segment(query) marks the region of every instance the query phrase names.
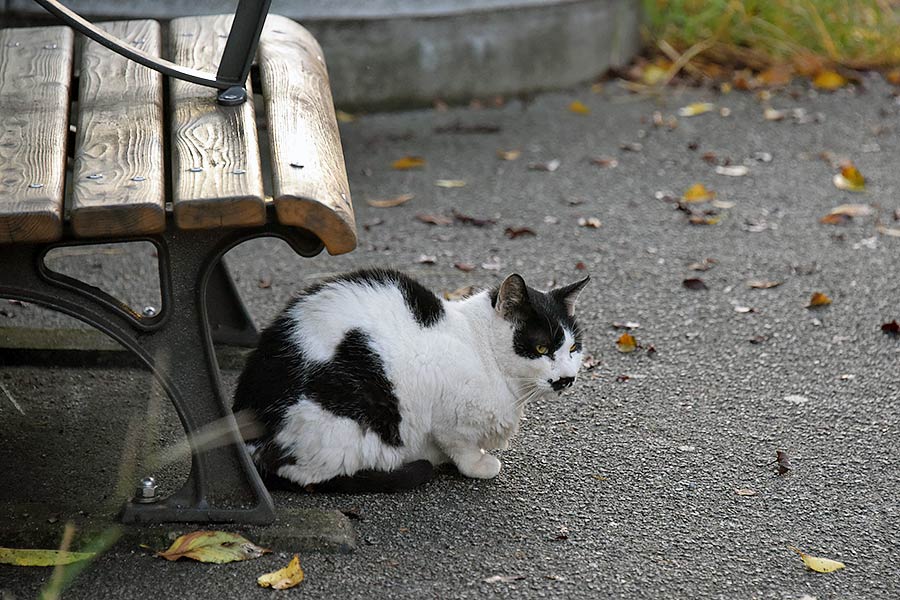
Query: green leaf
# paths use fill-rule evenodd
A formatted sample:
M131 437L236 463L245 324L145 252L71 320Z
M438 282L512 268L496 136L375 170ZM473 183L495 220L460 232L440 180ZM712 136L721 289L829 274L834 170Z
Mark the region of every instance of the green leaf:
M44 549L17 549L0 547L0 563L21 566L36 566L41 567L61 565L65 565L93 558L96 554L92 552L74 552Z
M257 546L239 534L217 531L197 531L178 537L166 552L157 552L157 556L173 561L184 557L203 562L219 564L258 558L272 550Z

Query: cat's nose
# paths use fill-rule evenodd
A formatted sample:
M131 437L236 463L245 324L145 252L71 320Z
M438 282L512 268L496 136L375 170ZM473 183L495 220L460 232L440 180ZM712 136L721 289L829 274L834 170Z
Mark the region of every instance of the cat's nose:
M571 387L575 380L575 377L563 377L556 380L549 380L550 383L554 391L560 391L566 388Z

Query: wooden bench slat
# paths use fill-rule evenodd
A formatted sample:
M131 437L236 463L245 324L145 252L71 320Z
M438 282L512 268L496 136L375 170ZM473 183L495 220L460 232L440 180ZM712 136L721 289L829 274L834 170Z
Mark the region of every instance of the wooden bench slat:
M165 186L163 166L163 111L162 74L137 64L80 35L82 45L78 111L71 207L69 217L74 233L81 237L99 237L156 233L165 229ZM159 23L150 20L102 23L100 27L154 56L160 56L161 34Z
M259 60L261 83L267 114L272 156L273 197L279 222L304 227L320 237L331 255L353 251L357 242L354 217L340 139L326 67L321 49L311 34L300 25L284 17L269 15L260 41Z
M266 218L258 142L252 98L238 107L219 106L216 102L214 89L172 79L170 89L172 161L172 194L176 225L190 229L263 224ZM169 27L169 58L180 65L212 72L216 72L232 19L231 14L211 17L186 17L172 20Z
M65 27L8 29L0 31L0 243L52 241L62 236L62 214L65 176L70 84L73 55L73 32Z

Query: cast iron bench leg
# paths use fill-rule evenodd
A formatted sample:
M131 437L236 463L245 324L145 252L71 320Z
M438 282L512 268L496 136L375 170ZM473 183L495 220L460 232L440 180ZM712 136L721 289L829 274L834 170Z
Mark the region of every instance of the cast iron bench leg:
M5 268L0 273L0 296L35 303L69 314L105 332L135 354L151 370L173 402L191 443L192 459L190 475L182 488L169 497L150 504L127 503L122 514L123 522L213 522L270 523L274 518L274 506L245 449L228 403L222 395L219 374L208 323L207 296L210 274L228 249L248 239L267 235L284 238L300 255L311 256L321 251L321 241L304 231L269 225L257 229L229 231L182 231L171 228L164 235L124 240L103 240L103 243L140 240L152 242L158 251L163 309L154 317L143 317L103 292L84 283L47 270L43 257L54 247L79 243L13 245L3 248ZM192 434L212 423L227 443L204 448L196 446Z

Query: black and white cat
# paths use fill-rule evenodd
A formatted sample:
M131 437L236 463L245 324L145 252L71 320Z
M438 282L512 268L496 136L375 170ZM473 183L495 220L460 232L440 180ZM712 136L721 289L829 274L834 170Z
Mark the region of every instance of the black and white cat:
M393 270L370 269L344 274L314 285L297 297L262 335L259 346L249 357L235 394L234 411L251 410L266 432L246 445L262 475L281 477L301 486L389 472L401 475L397 487L412 485L410 480L431 478L431 465L452 462L464 476L487 479L497 476L502 464L489 450L507 448L509 440L517 431L526 403L536 397L557 393L572 385L582 362L581 331L574 317L575 300L589 278L544 293L527 286L519 274L508 275L499 287L456 301L444 301L408 276Z

